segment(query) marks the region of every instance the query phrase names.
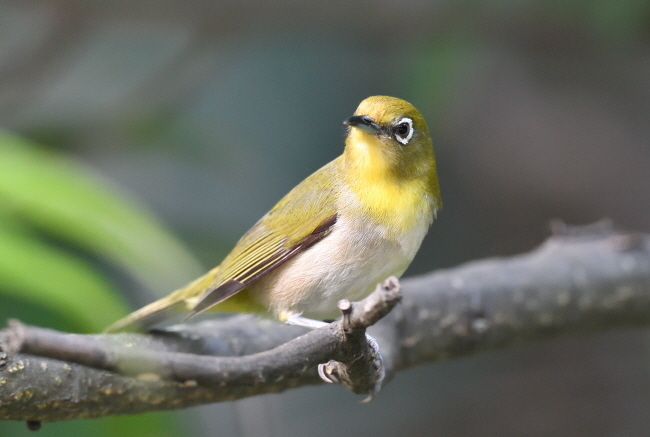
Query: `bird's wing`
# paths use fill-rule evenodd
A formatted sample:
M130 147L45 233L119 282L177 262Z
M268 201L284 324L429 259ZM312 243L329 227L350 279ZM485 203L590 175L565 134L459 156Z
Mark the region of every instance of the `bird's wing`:
M167 317L171 311L191 309L188 318L223 301L275 269L294 256L328 235L337 220L336 195L338 189L336 173L337 165L335 160L314 173L297 186L243 236L221 264L186 286L128 315L107 328L107 333L127 329L136 323L140 327L147 327Z
M189 318L223 301L275 269L299 253L328 235L337 220L336 201L337 183L335 162L332 162L307 178L287 195L249 231L240 240L221 264L211 272L213 276L212 280L188 315ZM197 289L190 293L197 297Z

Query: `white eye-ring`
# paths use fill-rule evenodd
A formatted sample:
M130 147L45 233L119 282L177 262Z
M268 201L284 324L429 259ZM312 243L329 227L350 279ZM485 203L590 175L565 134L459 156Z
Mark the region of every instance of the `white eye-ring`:
M404 145L408 143L412 136L414 131L413 127L413 123L410 118L404 117L395 124L393 130L395 138L397 141Z

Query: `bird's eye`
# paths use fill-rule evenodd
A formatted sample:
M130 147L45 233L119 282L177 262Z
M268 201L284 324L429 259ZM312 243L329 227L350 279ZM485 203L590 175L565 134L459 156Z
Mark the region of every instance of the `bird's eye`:
M393 129L395 138L397 141L404 145L408 143L411 138L413 134L413 121L409 118L402 118L395 124Z

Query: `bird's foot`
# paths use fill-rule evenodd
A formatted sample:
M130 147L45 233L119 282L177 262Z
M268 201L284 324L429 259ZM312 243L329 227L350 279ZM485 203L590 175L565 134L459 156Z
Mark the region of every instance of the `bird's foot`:
M318 374L325 383L340 383L356 392L359 387L358 380L360 373L368 376L363 377L365 387L362 392L370 394L362 402L370 402L380 390L385 377L385 369L377 341L370 334L364 333L369 350L363 355L365 360L359 361L357 357L347 364L332 360L318 365ZM285 318L285 324L316 329L329 325L328 323L303 317L299 315L291 315ZM338 305L343 314L342 327L347 336L357 329L350 322L350 316L352 309L352 304L347 300L341 300Z
M369 394L362 402L366 403L372 400L381 389L385 375L385 369L383 363L383 359L380 353L378 344L374 338L370 335L366 333L366 340L371 350L370 355L372 360L371 369L370 382L372 385ZM341 363L332 360L327 363L318 364L318 373L321 379L327 383L340 383L342 382L337 375L344 371L341 367Z

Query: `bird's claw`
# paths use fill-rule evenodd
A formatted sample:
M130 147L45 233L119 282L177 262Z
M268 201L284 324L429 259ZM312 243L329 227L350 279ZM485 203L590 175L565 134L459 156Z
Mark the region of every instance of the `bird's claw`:
M322 363L318 365L318 373L320 377L324 382L329 383L338 383L341 381L335 376L334 372L336 368L336 361L330 361L326 363Z

